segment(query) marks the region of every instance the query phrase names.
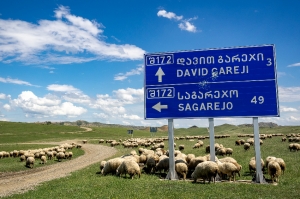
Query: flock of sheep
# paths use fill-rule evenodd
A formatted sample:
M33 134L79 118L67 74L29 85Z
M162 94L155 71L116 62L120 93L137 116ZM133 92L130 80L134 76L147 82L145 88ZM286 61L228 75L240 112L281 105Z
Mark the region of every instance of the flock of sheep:
M125 148L138 148L138 153L135 149L128 154L115 158L100 163L100 170L103 176L104 175L110 174L119 176L129 174L130 178L132 178L136 175L140 178L141 173L152 174L158 173L161 175L163 171L166 175L169 169L169 151L164 149L164 140L168 140L167 137L153 139L133 138L124 141L108 140L104 141L103 139L99 140L99 143L107 143L112 146L121 145ZM190 178L195 182L199 179L209 182L219 180L224 180L235 181L236 175L240 175L242 167L231 155L233 154L233 149L225 147L221 144L215 143L215 153L222 159L215 156L215 161L210 161L210 154L202 156L196 156L193 154L187 154L183 153L185 146L183 145L179 145L177 150L174 151L175 167L176 174L183 179ZM279 176L283 174L286 169L286 164L282 158L277 158L269 155L265 160L261 159L261 167L264 173L267 173L270 177L272 182L279 182ZM251 137L245 140L241 139L235 140L235 145L243 145L245 150L249 150L250 147L254 145L253 135L249 135L245 134L237 137ZM203 136L188 136L184 137L174 137L175 140L183 139L192 140L197 139L197 141L192 148L199 148L203 146L203 141L201 140L208 138ZM249 160L249 172L252 174L256 172L256 165L255 156ZM276 134L270 135L260 134L260 145L262 145L264 139L274 136L282 136L282 134ZM210 145L205 148L206 153L210 153ZM225 138L229 136L223 135L214 138ZM296 144L298 144L293 142L290 146ZM174 143L174 147L176 147L176 143Z
M73 156L73 151L69 151L75 147L79 148L81 146L74 143L70 144L66 143L58 146L46 148L37 149L25 150L14 150L10 152L5 151L1 151L0 154L0 159L3 158L11 157L15 158L19 158L20 162L25 162L25 166L29 168L33 168L37 160L40 160L40 164L46 164L48 159L49 160L53 160L56 158L57 161L60 162L64 159L68 159L70 160Z
M165 148L164 141L169 139L166 137L159 138L132 138L124 141L120 140L108 140L100 139L99 143L106 143L113 147L121 144L125 148L137 148L137 151L133 150L128 154L115 158L100 162L100 170L102 175L112 174L117 176L128 175L132 178L136 176L140 177L142 172L149 174L153 174L157 173L162 174L162 172L167 173L169 169L169 152ZM215 161L210 161L210 154L199 156L183 153L185 146L180 144L174 153L175 165L175 170L178 176L184 180L191 178L195 183L199 179L209 182L219 180L224 180L235 181L236 174L240 176L242 166L232 157L233 149L225 147L221 144L215 143L215 151L217 156L222 156L222 158L215 157ZM56 158L59 162L63 159L72 159L73 153L69 150L75 147L81 148L80 144L71 143L71 144L66 143L58 146L40 149L28 150L14 150L10 152L0 151L0 158L11 157L19 157L21 162L25 161L28 168L33 168L36 160L40 159L40 164L45 164L49 160L53 160ZM269 156L265 160L261 159L261 166L262 170L270 175L272 182L279 182L279 176L283 174L286 169L286 165L283 159ZM293 143L289 144L289 151L300 151L300 144L295 142L300 142L300 135L290 134L282 137L282 142L288 141ZM191 148L196 149L204 146L203 139L210 138L207 136L183 136L173 138L176 140L186 139L192 141L197 138L197 142ZM249 137L247 140L239 139L235 141L235 145L239 145L244 146L244 150L248 150L254 143L253 135L244 134L237 137ZM255 156L249 160L249 173L256 172L256 167ZM260 134L260 144L263 144L263 140L275 136L284 136L281 134L266 135ZM216 139L230 137L227 135L215 136ZM210 146L206 146L205 153L210 153ZM82 140L83 144L87 143L87 140ZM176 147L176 142L173 146Z

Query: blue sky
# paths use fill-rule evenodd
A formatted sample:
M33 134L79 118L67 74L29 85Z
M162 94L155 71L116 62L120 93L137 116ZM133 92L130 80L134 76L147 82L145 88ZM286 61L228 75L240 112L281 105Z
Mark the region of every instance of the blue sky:
M299 12L300 2L292 0L282 1L278 0L268 1L192 1L170 0L160 1L156 0L104 1L12 1L0 1L0 120L28 122L43 121L75 121L80 119L92 122L114 123L129 125L159 126L167 124L167 119L144 120L144 54L148 53L258 45L275 44L276 52L280 117L269 117L259 118L259 122L274 122L280 125L300 125L300 17ZM174 123L175 127L208 126L208 119L175 119ZM215 118L215 125L226 123L235 124L252 123L252 118Z

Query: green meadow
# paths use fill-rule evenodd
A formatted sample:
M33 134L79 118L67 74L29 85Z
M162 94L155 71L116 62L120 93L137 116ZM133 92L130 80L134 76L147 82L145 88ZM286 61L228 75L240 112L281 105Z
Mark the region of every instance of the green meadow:
M99 163L90 166L84 169L74 172L69 176L43 183L35 189L22 194L13 195L6 198L90 198L187 198L264 198L299 198L300 176L300 151L296 152L290 152L288 148L290 143L281 141L282 136L275 136L263 140L261 147L261 156L264 160L268 156L273 156L282 158L285 162L287 166L285 173L279 177L279 182L277 185L269 184L258 184L241 182L242 180L251 181L252 175L249 171L248 164L251 157L255 156L254 146L251 146L250 150L245 151L242 146L236 146L235 141L239 139L248 139L247 137L239 138L238 135L243 134L253 134L253 127L228 125L215 126L215 135L228 135L231 137L215 139L215 143L221 144L225 147L229 147L233 149L233 157L242 165L241 176L237 178L238 182L219 182L208 184L204 184L200 181L193 183L189 180L165 180L157 173L153 175L142 173L141 178L136 177L133 179L109 175L105 176L100 175ZM92 127L93 131L86 132L82 129L76 126L67 126L51 124L47 125L27 123L7 122L0 122L0 151L8 151L24 149L33 149L54 146L46 143L53 141L76 140L81 140L86 139L89 143L98 144L99 139L110 139L123 140L131 138L153 138L168 137L168 132L160 131L152 135L147 130L134 130L133 136L127 134L128 129L119 127ZM300 126L280 126L276 127L260 127L260 134L300 134ZM209 139L203 140L204 146L199 149L192 149L193 145L197 142L197 139L191 140L182 139L184 140L175 140L177 147L182 144L186 146L183 153L187 154L192 153L198 156L206 155L205 148L209 143ZM0 160L0 172L11 172L28 169L14 158L5 158ZM189 136L208 136L207 128L189 128L187 129L175 129L174 137ZM131 150L138 150L138 148L128 149L120 145L115 147L119 152L111 158L130 153ZM83 150L76 150L75 158L83 154ZM168 149L168 141L165 141L165 148ZM269 175L265 173L265 178L270 179Z

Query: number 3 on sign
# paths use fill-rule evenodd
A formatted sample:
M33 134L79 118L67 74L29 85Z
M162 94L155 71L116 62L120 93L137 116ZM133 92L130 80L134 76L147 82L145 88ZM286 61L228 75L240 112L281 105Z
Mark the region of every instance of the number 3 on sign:
M261 104L265 103L264 102L264 97L262 96L256 97L258 96L254 96L251 101L251 103L258 104L256 103Z

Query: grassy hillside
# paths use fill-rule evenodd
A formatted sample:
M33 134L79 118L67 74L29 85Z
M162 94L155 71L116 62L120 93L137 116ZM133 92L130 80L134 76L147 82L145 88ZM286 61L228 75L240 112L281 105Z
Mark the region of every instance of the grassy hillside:
M280 180L277 186L267 184L225 183L205 184L198 182L194 184L189 181L175 181L161 180L159 174L149 175L143 173L140 179L119 178L114 176L103 176L99 174L99 164L93 165L85 169L75 172L70 176L44 183L32 191L19 195L14 195L7 198L120 198L299 198L299 193L297 188L300 187L300 169L299 165L300 155L300 151L296 152L290 152L288 148L289 142L281 142L281 136L275 136L263 140L261 147L261 156L264 160L267 156L274 156L283 158L287 165L287 169L284 175L280 176ZM24 146L17 143L41 140L87 139L89 143L98 144L99 139L121 139L132 138L127 133L127 128L119 128L99 127L95 128L90 132L85 132L77 127L48 125L42 127L37 124L33 124L1 122L0 139L0 151L9 148L9 150ZM251 180L252 176L249 172L248 165L250 158L256 155L253 145L249 151L245 151L242 146L235 146L235 140L240 139L237 135L242 134L253 134L253 128L245 126L236 126L227 124L215 127L215 135L230 135L230 138L225 138L215 139L215 142L231 148L234 150L232 157L236 159L242 166L241 176L236 180ZM281 133L285 135L292 133L296 134L300 133L300 126L280 126L271 128L267 127L260 128L260 134L274 134ZM175 140L177 146L181 144L185 145L184 154L192 153L198 156L206 155L205 150L205 146L210 144L208 139L203 140L205 145L199 149L192 149L193 145L198 141L196 139L192 141L184 139L185 140ZM200 135L207 136L209 135L206 128L189 128L187 129L175 129L174 136ZM134 130L133 138L144 137L151 137L150 132L141 130ZM125 149L121 146L117 146L118 152L117 157L128 153L133 149ZM164 137L168 136L168 132L156 132L155 137ZM168 142L165 140L165 148L168 148ZM267 179L271 178L266 174L264 174ZM0 164L4 160L0 159ZM19 140L20 137L25 140Z

